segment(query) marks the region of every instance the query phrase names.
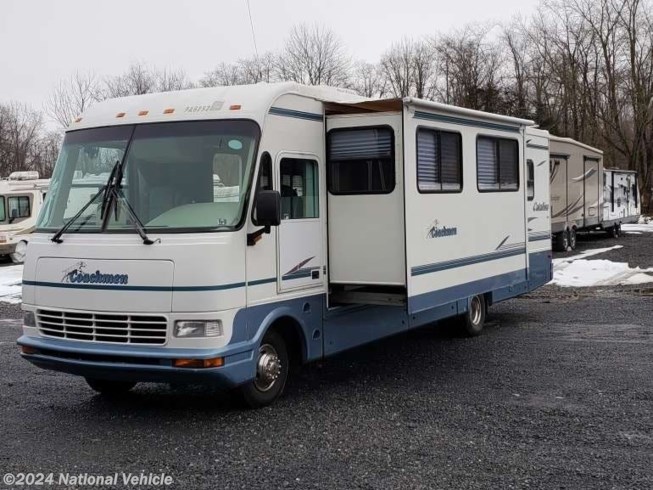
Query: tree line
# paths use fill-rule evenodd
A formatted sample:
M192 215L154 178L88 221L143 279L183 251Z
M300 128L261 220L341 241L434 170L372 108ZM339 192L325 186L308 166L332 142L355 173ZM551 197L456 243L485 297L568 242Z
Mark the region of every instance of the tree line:
M56 121L61 129L93 103L106 98L198 87L284 81L345 87L367 97L400 97L413 96L468 108L532 119L556 135L570 137L603 149L606 166L639 170L644 204L650 204L653 178L653 12L651 0L543 0L535 14L529 18L517 18L505 24L469 25L449 32L416 38L404 38L390 45L377 62L357 61L333 31L321 25L297 25L290 30L280 51L219 63L198 80L191 80L183 70L160 69L144 63L132 63L123 74L103 78L90 73L76 73L54 88L42 111L35 111L16 103L0 105L0 174L4 176L13 169L37 169L47 175L53 164L60 139L58 132L44 132L43 117Z

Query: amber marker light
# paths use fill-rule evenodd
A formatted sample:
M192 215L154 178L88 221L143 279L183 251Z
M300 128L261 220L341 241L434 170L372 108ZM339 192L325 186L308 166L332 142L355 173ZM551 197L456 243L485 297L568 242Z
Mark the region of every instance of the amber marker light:
M38 353L38 350L33 348L33 347L22 345L21 348L21 352L24 354L34 354Z
M222 367L224 364L224 358L220 357L215 358L203 359L173 359L173 367L188 368L211 368Z
M74 123L78 123L82 121L83 118L81 117L77 117L74 121Z
M163 114L170 114L174 113L175 109L173 108L168 108L163 111Z
M120 112L116 114L116 118L122 118L127 114L124 112Z
M147 110L141 110L143 111L139 111L138 116L144 116L148 115L149 111Z
M241 105L239 104L234 104L229 107L229 110L239 110L241 109Z

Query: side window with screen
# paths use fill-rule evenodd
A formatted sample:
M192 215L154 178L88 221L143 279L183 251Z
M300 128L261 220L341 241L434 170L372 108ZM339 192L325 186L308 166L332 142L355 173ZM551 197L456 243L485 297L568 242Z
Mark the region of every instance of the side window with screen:
M483 192L500 191L517 191L519 188L519 168L518 164L519 156L518 144L516 140L481 136L477 140L477 183L479 191Z
M418 189L420 193L443 192L457 192L462 190L462 136L458 133L421 128L417 132L417 173Z
M292 158L283 158L280 163L281 219L306 219L319 217L319 197L318 166L316 161L308 159Z
M534 162L530 158L527 162L527 200L531 202L534 198L535 192L535 187L534 182L535 184Z
M328 190L333 194L384 194L391 193L395 186L394 132L390 127L365 127L359 128L335 129L329 132L327 140L328 164Z

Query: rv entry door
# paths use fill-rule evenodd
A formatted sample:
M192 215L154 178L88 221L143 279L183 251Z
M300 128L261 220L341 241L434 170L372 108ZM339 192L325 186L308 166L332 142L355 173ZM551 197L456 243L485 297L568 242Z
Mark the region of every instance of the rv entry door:
M322 185L319 159L314 155L299 153L279 153L275 167L281 196L281 223L278 230L278 291L285 291L322 286L323 268L325 264L323 246L323 227L321 223L320 190Z

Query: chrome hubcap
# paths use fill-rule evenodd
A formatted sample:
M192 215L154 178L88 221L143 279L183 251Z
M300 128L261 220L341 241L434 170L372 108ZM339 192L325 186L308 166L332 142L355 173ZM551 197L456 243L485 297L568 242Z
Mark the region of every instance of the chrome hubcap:
M471 299L470 306L470 317L472 324L477 325L480 323L482 314L482 307L481 300L477 295Z
M282 367L280 359L276 351L272 345L268 344L263 344L259 350L259 356L257 366L256 378L254 382L256 387L261 391L268 391L273 387L280 375Z

